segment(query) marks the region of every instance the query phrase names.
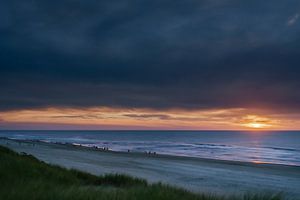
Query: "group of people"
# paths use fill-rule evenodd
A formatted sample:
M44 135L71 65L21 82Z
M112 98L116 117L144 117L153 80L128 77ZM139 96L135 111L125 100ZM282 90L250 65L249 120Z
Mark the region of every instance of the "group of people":
M152 155L156 155L158 153L149 151L144 151L145 154ZM131 152L129 148L127 151L129 154Z
M92 148L103 151L109 151L111 150L107 147L104 147L92 146ZM154 151L155 152L149 151L144 151L145 154L152 155L156 155L158 154ZM126 151L129 153L131 153L131 150L129 149ZM77 146L82 147L81 143L80 145L74 145L72 146Z
M98 149L104 151L109 151L109 148L107 147L101 147L101 148L97 146L93 146L93 148Z
M156 152L147 151L149 152L145 151L146 154L152 155L156 155Z

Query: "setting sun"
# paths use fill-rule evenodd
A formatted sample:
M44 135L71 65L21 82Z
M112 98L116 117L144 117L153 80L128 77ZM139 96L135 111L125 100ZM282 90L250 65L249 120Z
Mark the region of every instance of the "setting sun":
M248 128L259 129L269 128L273 127L276 122L275 121L271 119L266 117L262 117L255 115L247 115L240 121L241 125Z
M245 126L252 128L260 129L261 128L269 127L270 125L258 123L250 123L245 125Z

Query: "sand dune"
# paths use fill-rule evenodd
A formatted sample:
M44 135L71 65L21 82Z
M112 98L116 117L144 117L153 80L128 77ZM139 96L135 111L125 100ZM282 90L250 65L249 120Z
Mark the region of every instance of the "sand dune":
M74 168L92 173L97 175L107 173L123 173L138 177L144 178L151 182L161 182L180 187L196 192L203 192L214 193L229 195L235 194L237 195L249 192L282 192L289 199L299 199L300 195L300 167L266 164L260 164L230 161L224 161L205 159L172 156L158 155L151 155L136 153L104 152L96 150L68 145L54 144L49 144L41 142L31 142L33 141L20 142L12 140L0 139L0 144L19 152L25 152L34 156L48 163L60 165L69 168Z

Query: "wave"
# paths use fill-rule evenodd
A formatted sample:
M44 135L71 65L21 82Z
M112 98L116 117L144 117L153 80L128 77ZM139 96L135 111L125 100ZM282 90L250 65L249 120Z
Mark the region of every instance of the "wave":
M115 151L131 151L135 152L154 151L161 154L178 155L192 157L211 158L215 159L270 163L283 164L300 165L300 145L294 141L300 141L300 135L293 134L290 138L285 138L285 140L281 140L281 135L276 133L273 137L261 138L250 138L244 134L238 135L234 133L228 136L224 139L222 134L217 137L211 137L211 135L203 135L195 133L191 133L187 136L183 134L176 133L175 136L169 133L168 137L161 133L157 132L156 137L153 137L152 133L144 133L140 135L137 133L129 135L124 135L117 133L103 133L99 134L89 133L69 133L64 133L60 132L48 134L43 132L39 133L19 133L13 134L8 132L4 134L0 132L0 136L4 136L13 139L32 140L36 140L48 142L68 143L76 145L80 145L90 147L96 146L100 148L105 147Z

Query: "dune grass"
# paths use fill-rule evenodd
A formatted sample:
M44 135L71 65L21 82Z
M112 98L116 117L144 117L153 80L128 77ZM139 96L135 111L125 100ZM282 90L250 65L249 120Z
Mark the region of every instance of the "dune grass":
M7 200L68 200L66 199L75 200L118 200L177 200L181 199L192 200L223 200L227 199L246 200L279 200L282 198L278 195L247 195L243 197L237 198L232 197L228 198L202 194L195 194L182 189L172 187L158 183L156 184L149 184L144 180L118 174L114 175L96 176L75 170L70 170L57 166L50 165L38 160L34 157L29 155L21 155L6 148L0 146L0 199Z

